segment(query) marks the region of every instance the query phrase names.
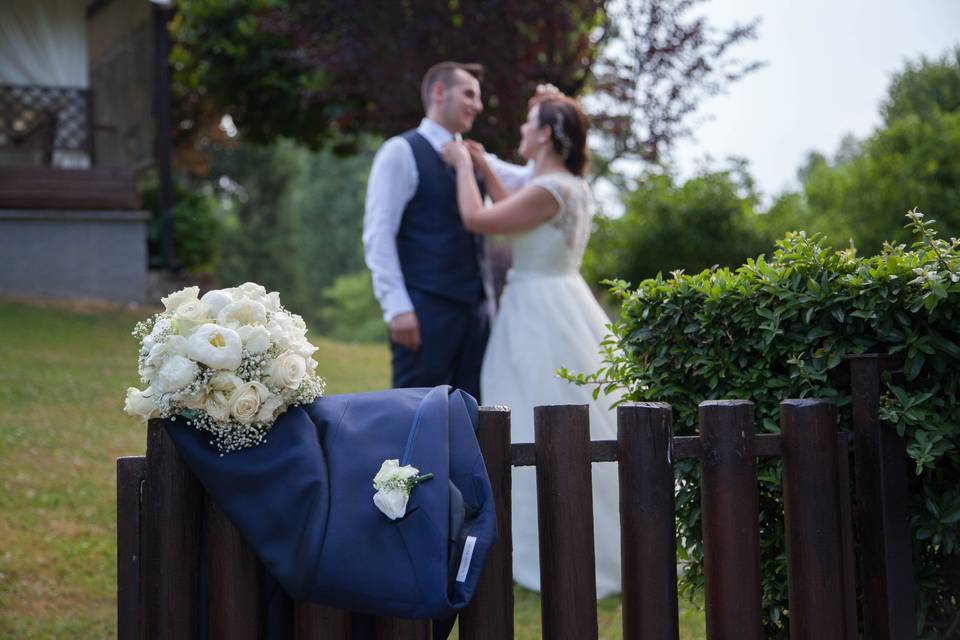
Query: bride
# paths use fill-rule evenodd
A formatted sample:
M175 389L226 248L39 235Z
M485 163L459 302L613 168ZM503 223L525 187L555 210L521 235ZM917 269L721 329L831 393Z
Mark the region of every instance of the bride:
M579 272L590 231L592 204L590 187L583 177L589 159L586 144L588 121L576 100L555 93L535 96L526 122L521 126L520 156L533 161L533 177L526 186L508 195L476 143L452 142L442 150L443 158L456 169L459 207L466 229L478 234L510 234L513 245L513 264L485 354L481 376L481 393L485 403L511 406L512 442L533 442L535 405L589 404L591 439L616 439L615 415L607 409L612 399L593 400L592 390L565 382L553 373L563 365L574 371L593 372L601 367L600 348L608 320ZM593 463L594 528L598 598L620 592L620 555L618 478L615 463ZM527 589L540 590L535 470L531 466L513 469L513 572L515 581ZM475 180L475 170L481 174L494 205L485 209Z

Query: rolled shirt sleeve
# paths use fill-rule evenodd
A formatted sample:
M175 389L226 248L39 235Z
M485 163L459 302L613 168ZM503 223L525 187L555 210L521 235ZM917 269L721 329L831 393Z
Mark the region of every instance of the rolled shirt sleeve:
M406 205L415 194L418 182L418 175L412 149L407 141L397 136L386 141L378 151L372 164L366 194L362 237L366 264L372 273L373 290L383 312L383 317L386 323L399 314L414 310L404 283L397 250L396 239Z

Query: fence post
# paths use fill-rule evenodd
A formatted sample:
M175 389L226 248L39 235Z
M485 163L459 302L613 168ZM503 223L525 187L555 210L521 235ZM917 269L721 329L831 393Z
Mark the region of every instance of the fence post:
M703 447L701 497L705 582L706 628L708 638L735 638L747 640L763 638L759 552L758 498L754 441L754 404L744 400L705 401L699 405L699 421Z
M140 602L141 578L140 536L141 532L141 485L144 479L145 469L145 459L141 457L122 457L117 459L117 634L118 640L134 640L140 638L141 618Z
M258 640L265 621L261 591L263 569L258 559L233 524L207 495L204 503L204 525L206 544L206 554L208 637L235 640Z
M910 505L908 486L909 464L904 443L891 426L882 424L879 418L880 380L880 356L873 354L849 357L851 379L857 497L856 515L860 540L860 566L864 597L864 630L866 637L886 640L912 638L916 635Z
M620 488L623 636L627 640L642 638L676 640L679 636L675 526L674 470L672 456L672 409L667 403L630 403L618 407L618 460Z
M513 614L514 610L512 568L511 489L512 472L510 443L511 429L509 407L486 407L480 409L477 436L490 480L496 508L497 526L497 540L488 553L485 566L473 599L460 615L459 636L460 640L486 640L491 638L512 640L514 636Z
M294 630L296 640L350 640L352 631L350 612L307 602L296 602L294 606L295 614Z
M143 614L144 634L148 640L174 638L186 640L199 637L200 624L199 607L200 519L202 510L202 488L176 450L175 446L159 420L150 420L148 427L146 472L142 498L141 566L143 573L141 610Z
M541 612L543 637L552 640L596 640L598 633L596 603L596 585L593 522L591 460L588 405L583 405L535 406L534 412L540 567L541 571Z
M843 539L841 532L841 492L846 492L847 487L841 487L838 479L836 405L830 400L799 399L781 401L780 408L783 466L783 490L789 595L790 633L791 639L828 640L844 640L846 636L846 608L855 604L846 600L844 589Z

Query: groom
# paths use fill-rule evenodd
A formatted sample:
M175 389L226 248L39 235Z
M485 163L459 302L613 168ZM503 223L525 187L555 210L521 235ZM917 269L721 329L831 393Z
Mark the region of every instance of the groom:
M417 128L387 140L374 157L366 195L363 238L366 264L372 273L374 291L389 327L394 387L425 387L447 384L464 390L479 400L481 363L489 332L488 299L481 270L482 246L480 239L464 229L457 204L455 175L437 153L445 144L469 131L482 108L479 80L482 70L481 65L441 62L428 69L421 84L421 96L426 115Z

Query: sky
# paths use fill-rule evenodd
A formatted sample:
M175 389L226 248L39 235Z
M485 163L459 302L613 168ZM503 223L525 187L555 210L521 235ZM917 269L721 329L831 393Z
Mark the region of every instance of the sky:
M720 28L759 17L758 38L741 45L733 52L739 58L764 61L765 66L728 87L725 93L705 100L690 121L694 135L677 143L673 159L682 177L692 176L707 156L718 162L731 155L748 159L750 172L768 204L771 197L784 190L798 188L796 173L811 149L832 156L845 134L865 138L880 124L879 108L894 73L921 56L937 58L960 43L960 0L708 0L692 10L707 16L707 23Z

